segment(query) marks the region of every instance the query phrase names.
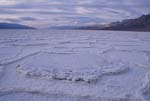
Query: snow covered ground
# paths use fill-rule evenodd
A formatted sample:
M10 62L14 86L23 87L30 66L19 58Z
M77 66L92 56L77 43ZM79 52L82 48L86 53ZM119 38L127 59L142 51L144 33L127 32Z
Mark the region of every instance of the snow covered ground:
M150 32L126 32L104 31L82 31L64 30L60 31L54 30L1 30L0 33L0 101L150 101Z

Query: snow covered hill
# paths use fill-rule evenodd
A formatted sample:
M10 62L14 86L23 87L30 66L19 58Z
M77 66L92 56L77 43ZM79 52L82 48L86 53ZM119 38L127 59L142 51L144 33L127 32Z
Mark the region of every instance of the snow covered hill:
M1 30L0 33L0 101L150 101L150 33L146 32L130 32L100 31L62 30L5 30Z

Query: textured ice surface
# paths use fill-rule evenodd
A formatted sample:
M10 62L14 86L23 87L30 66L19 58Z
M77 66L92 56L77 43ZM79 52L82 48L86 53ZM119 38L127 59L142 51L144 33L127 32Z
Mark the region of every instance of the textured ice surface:
M150 72L146 74L144 81L143 86L141 90L145 100L149 101L150 99Z
M3 75L4 71L4 67L2 66L0 66L0 79Z
M1 30L0 33L0 101L94 101L150 101L150 79L149 75L150 69L150 33L143 32L126 32L104 31L84 31L64 30L60 31L46 30Z

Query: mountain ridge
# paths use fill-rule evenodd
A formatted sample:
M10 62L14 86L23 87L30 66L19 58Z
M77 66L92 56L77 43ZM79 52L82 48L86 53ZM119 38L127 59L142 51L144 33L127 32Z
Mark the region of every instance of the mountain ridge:
M146 14L148 15L143 15L140 17L133 19L129 19L123 20L119 22L118 20L118 22L114 22L107 24L102 24L104 25L98 24L100 25L95 25L80 27L77 29L86 30L114 30L118 31L116 30L121 31L150 31L150 14Z
M124 20L120 22L116 22L110 23L111 24L107 27L102 28L102 30L126 30L133 31L131 30L136 31L150 31L150 14L146 14L148 15L143 15L140 17L134 19L130 19Z

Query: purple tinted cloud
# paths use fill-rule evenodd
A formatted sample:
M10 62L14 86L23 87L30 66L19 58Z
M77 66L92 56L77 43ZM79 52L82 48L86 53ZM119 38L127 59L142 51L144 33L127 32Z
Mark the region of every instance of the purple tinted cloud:
M143 14L150 13L150 1L148 0L73 0L24 0L1 0L0 3L0 12L1 16L0 17L0 21L3 22L7 20L7 22L17 22L23 24L28 24L36 27L40 27L42 28L50 26L59 25L85 25L91 23L108 23L108 22L120 20L128 18L133 18L139 16Z

